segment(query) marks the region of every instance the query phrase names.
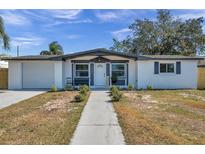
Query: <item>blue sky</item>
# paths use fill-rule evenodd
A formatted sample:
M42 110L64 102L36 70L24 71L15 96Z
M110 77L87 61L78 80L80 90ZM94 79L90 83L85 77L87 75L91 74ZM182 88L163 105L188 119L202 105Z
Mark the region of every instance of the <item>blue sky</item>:
M53 41L58 41L63 47L65 54L78 51L96 48L109 48L112 44L112 38L124 39L130 32L128 27L135 19L139 19L148 18L154 20L156 19L156 10L0 10L0 16L2 16L4 20L6 30L11 39L11 49L8 53L13 56L17 55L16 54L16 46L19 45L20 47L20 55L34 55L39 54L41 50L44 50L48 48L48 44ZM176 17L180 17L184 19L200 17L205 15L205 10L171 10L171 13ZM2 49L0 53L3 53Z

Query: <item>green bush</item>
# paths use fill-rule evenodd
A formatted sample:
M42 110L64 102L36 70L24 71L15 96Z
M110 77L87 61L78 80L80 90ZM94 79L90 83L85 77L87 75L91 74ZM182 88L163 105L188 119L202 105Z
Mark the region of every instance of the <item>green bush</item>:
M134 89L133 85L131 84L128 85L128 90L130 91Z
M57 92L57 87L54 85L52 85L50 91L53 92Z
M152 86L150 85L148 85L147 88L147 90L153 90Z
M122 97L122 92L118 90L119 91L116 91L112 94L111 99L112 97L112 101L119 101Z
M75 102L81 102L85 100L85 95L79 94L75 96Z
M66 85L64 89L66 91L72 91L73 89L74 88L70 85Z
M114 86L112 86L111 89L111 97L112 101L119 101L122 97L122 93L119 89L118 87Z
M115 91L119 91L119 88L116 86L113 86L110 88L111 96Z
M79 91L80 89L80 94L84 95L88 95L87 94L89 91L90 90L88 86L86 85L82 85L81 87L80 85Z

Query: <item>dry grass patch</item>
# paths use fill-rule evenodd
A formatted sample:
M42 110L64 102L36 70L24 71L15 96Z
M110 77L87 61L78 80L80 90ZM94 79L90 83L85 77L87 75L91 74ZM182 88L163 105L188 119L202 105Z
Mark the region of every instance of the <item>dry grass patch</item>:
M74 103L73 100L75 95L77 95L77 92L63 92L45 93L23 101L8 107L0 110L0 144L68 144L76 127L82 111L85 104L87 100L83 102L79 103Z
M205 91L197 93L197 90L189 90L185 91L177 90L165 90L161 91L160 90L156 91L146 91L128 92L124 92L123 100L122 100L113 104L118 115L119 121L123 131L125 139L128 144L205 144L205 109L204 107L205 103L202 99L202 97L205 97ZM190 97L184 97L184 93ZM180 94L183 93L183 95Z

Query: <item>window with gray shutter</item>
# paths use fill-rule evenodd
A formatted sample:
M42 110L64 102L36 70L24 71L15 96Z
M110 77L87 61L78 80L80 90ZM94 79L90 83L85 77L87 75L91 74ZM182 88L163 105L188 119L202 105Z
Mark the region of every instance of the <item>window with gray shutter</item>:
M181 74L181 62L179 61L177 62L176 63L176 74Z
M159 62L154 62L154 74L159 74Z

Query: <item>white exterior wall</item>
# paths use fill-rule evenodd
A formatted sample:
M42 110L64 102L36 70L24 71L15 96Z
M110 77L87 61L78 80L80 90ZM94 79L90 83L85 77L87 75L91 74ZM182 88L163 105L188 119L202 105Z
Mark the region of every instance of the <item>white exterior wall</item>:
M67 60L64 64L64 78L63 76L64 80L64 87L66 84L66 78L72 78L72 65L71 60Z
M8 77L8 89L22 89L22 63L18 61L11 61L9 62Z
M154 62L156 61L137 61L137 79L138 89L146 89L148 85L152 86L155 89L186 89L193 88L193 89L197 88L197 61L181 60L181 69L181 74L176 74L176 61L174 60L155 60L158 61L160 63L174 63L175 67L175 73L164 73L154 74ZM179 61L180 61L180 60L176 60Z
M64 66L62 61L9 61L9 74L8 76L9 80L9 84L8 88L11 89L33 88L49 88L53 85L55 84L59 89L64 87L63 82Z
M135 88L136 86L136 77L137 79L136 74L137 70L136 65L136 61L134 60L129 60L128 67L128 84L132 84Z
M55 62L54 65L54 76L55 86L60 89L64 87L63 82L63 62L61 61L57 61L59 62Z

